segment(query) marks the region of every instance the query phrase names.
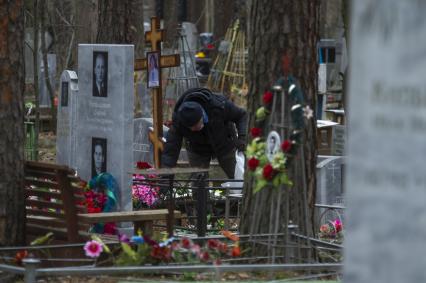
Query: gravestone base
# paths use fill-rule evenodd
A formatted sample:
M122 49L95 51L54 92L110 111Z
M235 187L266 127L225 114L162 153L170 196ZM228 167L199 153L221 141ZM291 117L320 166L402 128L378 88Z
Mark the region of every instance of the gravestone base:
M129 222L122 222L124 223L120 223L120 225L117 225L117 231L119 234L120 235L125 235L130 238L130 236L131 238L134 234L135 236L133 223Z

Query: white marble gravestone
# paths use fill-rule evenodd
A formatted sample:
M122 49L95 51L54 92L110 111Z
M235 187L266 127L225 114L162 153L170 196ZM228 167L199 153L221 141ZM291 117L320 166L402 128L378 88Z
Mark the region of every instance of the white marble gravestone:
M347 230L345 234L345 259L344 282L353 283L373 282L378 283L411 283L426 282L426 244L426 178L425 167L426 145L426 82L425 78L426 62L426 1L412 0L357 0L352 2L351 44L349 110L348 170L346 175L348 215Z
M152 143L149 139L149 132L153 127L153 118L138 118L134 120L134 130L133 153L133 159L135 164L139 161L147 162L153 166L154 164L154 148ZM179 157L178 162L187 163L188 159L186 149L182 148ZM169 129L168 127L163 125L163 136L166 137Z
M149 139L149 134L150 128L153 128L153 118L138 118L134 120L134 132L133 153L134 151L133 157L134 163L140 161L147 162L154 167L154 152L153 154L154 149L152 144ZM163 135L166 136L169 128L163 125Z
M133 177L130 173L134 169L132 148L133 140L133 129L134 83L133 79L134 67L134 45L102 45L80 44L78 52L79 97L78 102L78 125L77 170L80 177L88 181L99 172L107 172L112 174L118 182L120 193L120 199L117 209L123 211L132 211L131 186ZM102 76L100 76L102 80L98 87L95 82L95 76L94 71L97 66L98 56L103 58Z
M56 155L56 163L66 165L72 168L76 168L76 155L77 137L76 135L77 119L78 80L77 75L74 71L66 70L62 72L59 88L58 97L57 120Z

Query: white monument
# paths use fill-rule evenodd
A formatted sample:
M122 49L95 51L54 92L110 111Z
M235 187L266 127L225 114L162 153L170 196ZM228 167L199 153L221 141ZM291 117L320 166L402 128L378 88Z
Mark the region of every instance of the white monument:
M425 166L426 144L426 82L425 78L426 62L426 1L412 0L352 0L352 16L350 74L349 111L348 169L346 174L348 215L345 245L345 283L364 283L369 282L382 283L413 283L426 282L426 244L426 181Z

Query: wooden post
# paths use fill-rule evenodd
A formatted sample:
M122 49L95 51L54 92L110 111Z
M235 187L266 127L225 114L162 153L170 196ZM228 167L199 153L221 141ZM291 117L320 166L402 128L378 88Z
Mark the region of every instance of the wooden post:
M77 211L74 193L67 176L69 172L63 168L55 170L56 175L56 179L62 198L67 229L68 239L69 242L76 243L80 241L78 222L77 215Z
M160 23L157 17L151 17L151 30L145 33L145 41L151 44L151 51L158 52L160 64L159 69L159 88L151 88L153 112L153 132L149 132L149 138L154 147L154 164L155 168L161 168L161 152L163 149L163 116L162 109L163 105L162 100L162 80L161 71L163 68L180 66L180 55L176 54L165 56L161 56L161 41L164 39L165 33L164 29L160 29ZM168 207L168 211L169 213L167 221L167 228L169 236L173 236L174 214L174 201L172 197L173 193L173 185L171 182L169 189L169 193L170 197ZM147 58L143 59L137 59L135 63L135 70L148 70Z
M163 117L162 109L163 105L162 100L162 88L161 71L163 68L180 66L180 55L176 54L164 56L161 56L161 41L164 39L165 33L164 29L160 29L160 23L157 17L151 17L151 30L145 33L145 41L151 44L151 51L159 52L160 57L159 80L159 87L151 89L153 105L153 131L149 135L150 140L153 144L154 148L154 162L155 168L160 168L161 152L163 149L163 143L162 139L163 133L162 129L163 125ZM147 58L142 59L136 59L135 66L135 70L147 70Z

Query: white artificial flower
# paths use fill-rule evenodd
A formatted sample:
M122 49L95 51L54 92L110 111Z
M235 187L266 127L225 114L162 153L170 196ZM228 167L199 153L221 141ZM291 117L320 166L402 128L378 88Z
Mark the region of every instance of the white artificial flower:
M309 119L313 117L313 111L309 106L308 104L307 107L306 105L303 109L303 114L306 119Z

